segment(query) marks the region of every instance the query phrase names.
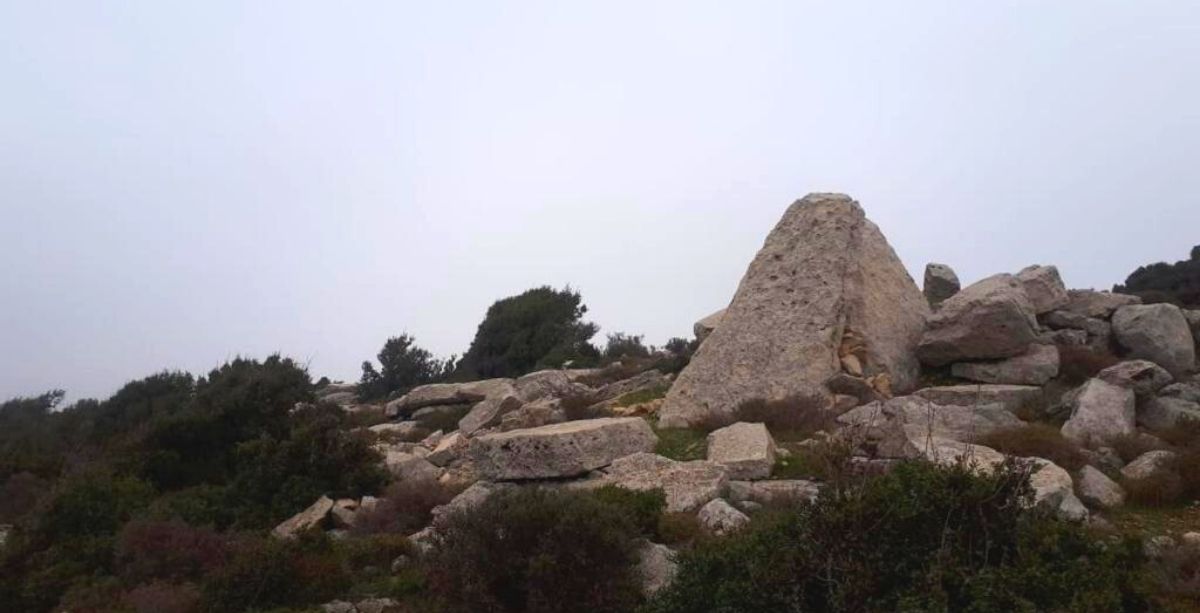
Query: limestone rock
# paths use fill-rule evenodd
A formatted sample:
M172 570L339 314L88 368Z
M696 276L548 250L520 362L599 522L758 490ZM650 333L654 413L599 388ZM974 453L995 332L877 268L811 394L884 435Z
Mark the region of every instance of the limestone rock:
M565 370L544 370L525 375L517 379L515 383L515 393L523 402L527 403L545 399L561 399L586 395L591 391Z
M1042 390L1035 386L992 384L983 384L979 385L961 385L932 387L919 390L913 394L939 405L952 406L1001 405L1010 412L1015 413L1024 407L1040 402L1043 396Z
M388 403L385 408L386 414L390 417L409 414L419 409L430 406L462 404L473 404L491 396L512 392L513 381L509 379L491 379L465 383L443 383L426 385L415 388L403 397Z
M321 606L322 613L358 613L355 607L352 603L344 601L332 601Z
M718 498L709 502L700 510L698 517L702 525L710 532L716 535L721 536L735 532L749 523L750 518L724 500Z
M730 481L729 486L728 498L735 503L752 502L766 506L778 504L792 504L814 500L819 495L820 487L814 482L803 480L766 480L762 481Z
M1171 384L1161 388L1158 392L1162 397L1175 398L1195 403L1200 403L1200 382L1182 382Z
M1090 446L1100 446L1118 436L1135 433L1135 396L1133 390L1111 384L1099 379L1091 379L1070 394L1064 401L1071 411L1070 416L1062 428L1062 435L1081 445Z
M672 382L671 377L655 369L651 369L630 378L608 384L601 387L594 392L591 399L594 403L587 409L592 412L608 411L623 397L632 393L668 389Z
M1136 296L1091 290L1068 290L1068 296L1069 300L1062 310L1091 318L1106 319L1110 318L1117 309L1125 306L1141 304L1143 300Z
M1056 266L1048 266L1034 265L1021 270L1016 276L1021 283L1034 308L1035 313L1039 315L1049 312L1067 305L1070 301L1069 296Z
M711 314L696 322L693 327L694 335L698 342L702 342L719 326L727 309L723 309Z
M930 461L947 466L963 462L980 472L990 472L1005 461L1005 455L988 447L937 437L922 439L922 455Z
M443 526L453 514L470 511L482 504L492 496L498 493L513 490L516 486L509 483L496 483L481 481L472 485L457 495L449 503L432 509L433 526Z
M381 439L398 441L408 439L417 436L421 429L421 425L417 422L409 421L404 422L376 424L367 429L378 435Z
M678 571L678 567L673 550L663 545L644 540L639 545L637 552L638 563L636 570L644 596L650 597L666 587L673 581Z
M278 538L285 539L293 539L309 529L320 528L328 517L334 506L334 501L325 496L321 496L314 504L280 524L273 529L272 534Z
M987 383L1027 385L1043 385L1058 375L1060 363L1058 348L1052 345L1034 344L1025 354L997 361L985 362L962 362L952 365L952 374L956 377Z
M1137 412L1137 424L1152 430L1161 430L1170 428L1178 424L1182 420L1200 421L1200 404L1185 399L1165 396L1161 396L1149 399L1140 406Z
M764 424L739 422L710 433L707 438L707 460L726 466L730 479L764 479L769 477L774 466L776 455L776 445Z
M562 402L558 399L548 397L524 405L518 409L504 415L500 423L500 431L505 432L522 429L529 429L568 421L565 412L562 408Z
M1024 353L1038 337L1038 329L1033 307L1020 282L1013 275L1001 274L984 279L966 288L943 303L941 307L931 318L917 350L918 355L923 363L938 366L958 361L985 360L1013 357Z
M1068 472L1055 464L1040 458L1030 458L1031 467L1030 484L1034 492L1034 505L1052 511L1062 518L1075 521L1086 520L1089 514L1086 508L1075 495L1072 478Z
M397 452L388 452L385 457L385 466L389 473L398 481L435 481L442 475L442 470L424 458L411 453Z
M928 263L925 269L923 283L923 293L931 308L935 310L939 308L941 303L959 292L961 288L960 282L954 270L949 265L934 263Z
M357 613L401 613L406 609L402 609L400 603L394 599L386 598L370 598L359 601L355 606Z
M877 227L866 218L858 204L846 195L812 194L790 206L750 266L718 328L703 343L671 389L659 416L663 427L686 427L713 417L730 417L738 406L748 400L778 400L793 396L829 396L823 384L840 370L838 351L848 330L863 342L862 365L866 376L887 375L897 392L912 389L920 370L914 354L928 311L928 304Z
M1183 310L1183 314L1191 329L1196 343L1200 345L1200 309L1193 309L1191 310Z
M468 436L482 429L498 425L504 416L520 408L523 403L515 394L506 393L485 399L474 406L458 423L459 430Z
M897 430L906 425L921 439L928 436L969 442L977 438L997 431L1020 426L1022 422L1000 404L985 404L969 406L949 405L939 405L918 396L896 398L883 403L873 403L856 408L838 417L838 423L850 426L873 426L891 430ZM896 457L913 457L909 453Z
M1091 466L1084 466L1079 472L1079 477L1076 484L1077 494L1084 502L1095 507L1107 509L1115 508L1124 504L1125 498L1125 492L1120 486L1101 471Z
M334 504L331 510L330 515L336 528L345 529L353 528L355 524L359 507L358 501L351 499L338 499Z
M638 418L602 418L569 422L527 429L484 435L471 440L470 454L484 478L499 480L513 480L555 478L578 476L610 464L617 458L640 452L653 450L658 439L645 420Z
M725 494L729 481L726 467L706 461L679 462L649 453L638 453L614 461L601 479L591 482L591 486L611 485L637 491L660 489L665 493L667 512L694 512L710 501Z
M435 466L441 467L445 467L465 454L469 448L469 440L466 435L459 431L456 431L447 436L443 437L435 448L426 456L426 460Z
M1139 396L1149 396L1156 393L1174 379L1165 369L1150 361L1144 360L1130 360L1121 362L1105 369L1097 374L1097 378L1114 385L1131 389Z
M1069 329L1059 329L1044 333L1042 339L1048 343L1060 346L1087 346L1089 339L1088 334L1085 330Z
M1176 377L1180 377L1194 370L1196 365L1195 344L1189 325L1178 307L1168 304L1123 306L1115 312L1112 319L1113 331L1117 341L1133 357L1154 361Z
M1163 450L1148 451L1132 461L1122 469L1122 475L1127 479L1139 480L1154 477L1170 470L1178 457L1175 452Z

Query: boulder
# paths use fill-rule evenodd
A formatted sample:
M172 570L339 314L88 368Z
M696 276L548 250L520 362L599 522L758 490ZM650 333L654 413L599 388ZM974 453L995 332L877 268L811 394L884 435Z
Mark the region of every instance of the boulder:
M1133 390L1115 385L1099 379L1091 379L1064 398L1064 403L1070 410L1070 416L1062 428L1062 434L1067 438L1081 445L1088 446L1099 446L1119 436L1135 433L1135 396Z
M429 462L435 466L445 467L466 454L470 444L467 436L460 431L456 431L442 438L437 445L425 458Z
M1091 290L1068 290L1068 303L1063 306L1062 310L1089 318L1109 319L1117 309L1125 306L1142 304L1142 299L1136 296Z
M474 406L458 423L459 430L467 435L472 435L482 429L498 425L504 416L520 408L523 403L515 394L506 393L485 399Z
M557 369L539 371L525 375L517 379L515 383L515 393L523 402L527 403L545 399L559 399L570 398L589 395L591 391L587 386L579 382L577 377L572 376L568 371Z
M629 378L602 386L592 394L592 400L596 403L590 408L594 410L609 408L617 401L628 394L656 390L664 390L670 387L672 380L670 376L666 375L655 369L651 369Z
M791 397L829 396L824 382L841 371L840 350L844 341L854 337L859 344L861 366L868 377L884 376L898 392L913 388L920 370L914 352L929 311L927 303L887 241L854 200L838 194L812 194L790 206L750 266L718 328L706 339L670 390L659 416L663 427L689 427L714 417L730 418L740 404L750 400L779 400Z
M1088 333L1084 330L1068 329L1059 329L1045 332L1041 338L1048 344L1052 344L1060 346L1086 346L1089 341Z
M1125 492L1120 486L1101 471L1087 464L1080 470L1076 484L1076 490L1079 497L1086 503L1097 508L1109 509L1118 507L1124 504L1125 498Z
M639 453L615 460L601 478L587 483L590 487L611 485L637 491L660 489L665 493L667 513L694 512L710 501L723 495L728 487L729 480L726 467L707 461L679 462L650 453Z
M1021 409L1041 402L1043 397L1042 389L1035 386L992 384L983 384L979 385L961 385L932 387L919 390L913 394L939 405L954 406L1000 405L1010 412L1016 413Z
M526 404L514 411L505 414L501 420L499 428L501 432L523 429L529 429L568 421L560 400L551 398L545 398Z
M1075 495L1072 478L1068 472L1055 464L1040 458L1029 458L1030 485L1034 492L1034 505L1053 512L1062 518L1074 521L1081 521L1087 519L1089 514L1086 508Z
M517 480L574 477L611 464L615 459L635 453L653 451L658 439L645 420L638 418L602 418L569 422L533 428L484 435L471 440L470 454L481 474L486 478L496 480Z
M444 526L450 517L457 513L470 511L482 504L492 496L498 493L515 489L518 486L508 483L496 483L481 481L472 485L453 498L449 503L434 508L431 513L434 526Z
M384 440L400 440L409 439L419 434L422 428L420 423L412 421L378 424L369 427L368 430L374 433Z
M882 403L876 402L856 408L838 417L837 421L845 426L879 427L889 430L898 430L906 426L920 439L930 436L968 442L996 431L1017 427L1023 422L1000 404L985 404L969 406L951 405L939 405L919 396L898 397ZM912 454L899 454L899 457L916 457Z
M642 594L648 598L652 596L669 585L674 579L678 571L678 566L675 560L675 553L668 547L645 540L641 540L636 553L638 561L636 569L640 582Z
M752 502L765 506L780 504L785 504L789 505L813 500L819 495L820 487L814 482L803 480L764 480L762 481L731 481L729 485L728 498L735 503Z
M1191 310L1183 310L1183 314L1189 325L1196 343L1200 345L1200 310L1193 309Z
M1194 370L1196 366L1195 344L1189 325L1178 307L1168 304L1123 306L1115 312L1112 319L1113 331L1119 345L1127 350L1131 357L1147 359L1158 364L1176 377L1180 377Z
M387 470L397 481L435 481L442 475L442 470L424 458L415 454L393 451L386 454L384 463Z
M1164 430L1176 426L1183 420L1200 421L1200 404L1180 398L1161 396L1148 399L1138 408L1136 421L1138 425L1153 430Z
M353 603L342 601L333 601L321 605L321 609L322 613L358 613Z
M399 602L390 598L370 598L359 601L355 606L357 613L402 613L407 610L407 607L402 608Z
M776 445L764 424L739 422L710 433L707 438L707 460L726 466L730 479L764 479L770 476L776 460Z
M1156 450L1147 452L1138 457L1123 468L1121 472L1124 478L1134 480L1141 480L1155 477L1167 473L1172 470L1174 463L1178 457L1175 452L1163 450Z
M696 322L693 327L694 335L697 341L701 343L717 328L726 312L726 309L722 309Z
M988 447L937 437L928 437L920 439L922 456L930 461L946 466L950 466L963 462L978 472L990 472L1006 460L1004 454Z
M1182 382L1171 384L1161 388L1158 392L1160 396L1171 398L1176 398L1190 402L1196 403L1200 403L1200 382Z
M1130 360L1121 362L1105 369L1097 374L1097 378L1108 383L1133 390L1137 396L1151 396L1170 383L1174 379L1167 371L1156 364L1146 360Z
M330 513L335 527L341 529L348 529L353 528L356 522L357 514L360 507L358 501L351 499L338 499L334 504Z
M325 496L321 496L316 502L306 509L281 523L273 529L272 533L275 537L283 539L294 539L307 530L322 528L334 506L334 501Z
M1040 315L1067 305L1070 300L1069 296L1058 270L1055 266L1046 266L1035 265L1026 268L1017 273L1016 278L1021 284L1033 306L1035 314Z
M959 292L961 288L960 282L954 270L949 265L934 263L928 263L925 269L923 284L923 293L931 308L935 310L939 308L941 303Z
M698 518L702 526L711 533L718 536L730 534L740 529L750 522L750 518L724 500L717 498L704 505L698 513Z
M1106 320L1090 317L1067 310L1055 310L1040 316L1039 320L1048 327L1057 330L1070 329L1084 331L1091 335L1103 336L1109 334L1111 328Z
M1043 385L1058 375L1060 363L1058 349L1054 345L1034 344L1025 354L997 361L983 362L961 362L953 365L951 371L953 376L985 383L1027 385Z
M932 317L916 351L922 363L939 366L958 361L987 360L1013 357L1025 353L1038 337L1038 327L1032 304L1019 281L1011 275L1001 274L984 279L966 288L943 303L941 307Z
M483 400L488 397L512 392L513 381L509 379L490 379L465 383L442 383L419 386L400 398L387 403L385 411L389 417L407 415L419 409L430 406L462 404L472 404Z

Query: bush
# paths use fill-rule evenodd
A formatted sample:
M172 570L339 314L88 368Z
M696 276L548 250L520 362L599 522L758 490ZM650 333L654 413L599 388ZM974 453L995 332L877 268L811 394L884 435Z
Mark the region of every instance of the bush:
M445 361L435 359L430 352L416 345L414 338L406 334L389 338L377 356L380 366L378 372L370 362L362 362L362 375L357 391L358 397L363 400L373 400L383 398L395 393L404 393L414 387L436 381L448 375L452 369L455 361L453 357Z
M13 475L0 485L0 524L10 524L16 522L34 509L36 505L49 491L49 482L29 472L21 472Z
M233 555L228 564L209 577L203 589L205 608L212 611L230 611L259 610L277 607L311 605L331 600L350 586L350 580L331 542L322 534L317 533L302 538L298 541L281 541L276 539L259 537L246 537L234 546Z
M1070 385L1080 385L1092 378L1101 371L1120 362L1118 357L1110 351L1084 346L1058 345L1060 360L1059 378Z
M454 376L458 379L509 377L519 376L541 368L558 368L568 361L574 361L580 366L597 361L600 352L588 342L597 332L597 326L581 321L587 311L580 294L568 288L559 291L545 286L495 302L488 310Z
M473 510L452 515L444 527L437 529L438 544L428 561L429 587L449 611L468 611L549 613L582 611L623 612L631 610L639 600L639 590L634 571L636 556L634 540L639 528L623 509L588 493L523 489L495 494Z
M394 482L387 486L374 509L360 511L356 517L354 532L363 535L387 533L394 534L410 534L428 525L432 518L431 512L435 507L449 503L457 495L458 491L433 480L409 480Z
M155 582L135 587L124 594L122 601L129 609L136 613L198 613L201 609L202 595L198 587L192 583L176 584L161 582Z
M817 395L793 395L783 399L771 401L753 399L740 404L735 412L734 421L757 423L764 423L777 441L801 441L809 438L819 431L833 431L836 427L836 414L829 410L824 399Z
M1140 267L1129 275L1124 285L1116 285L1112 291L1138 295L1143 297L1146 302L1167 302L1187 307L1200 307L1200 245L1191 250L1189 259L1170 264L1162 262Z
M655 453L664 457L679 461L704 460L707 452L707 433L699 429L655 429L659 440L656 444Z
M1071 472L1077 471L1087 463L1087 459L1078 445L1065 438L1059 429L1046 424L1030 423L1021 426L994 431L979 438L977 444L994 449L1008 455L1020 457L1035 457L1048 460Z
M181 521L155 521L135 520L125 525L117 537L116 554L116 563L118 574L129 583L134 584L155 579L177 581L198 579L224 565L229 557L229 547L226 539L210 528L195 528Z
M698 546L681 556L678 579L643 609L644 613L798 611L1034 611L1137 611L1149 609L1141 585L1140 547L1134 542L1103 544L1092 541L1085 529L1024 509L1031 495L1026 475L1010 464L992 474L980 475L963 466L941 467L922 462L905 463L858 488L824 492L815 503L802 505L789 513L769 514L742 533Z
M645 358L650 356L651 351L643 342L643 335L627 335L619 332L608 335L606 345L602 355L605 360L610 362L620 360L624 358Z

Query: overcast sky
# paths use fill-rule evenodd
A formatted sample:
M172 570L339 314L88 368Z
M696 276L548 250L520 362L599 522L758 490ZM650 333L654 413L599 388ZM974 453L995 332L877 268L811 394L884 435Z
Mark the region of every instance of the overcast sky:
M203 372L236 355L260 357L279 351L309 363L313 374L352 379L388 336L407 331L436 354L462 353L492 301L541 284L579 288L603 332L639 333L655 344L690 332L693 320L727 304L746 266L787 205L809 191L843 191L858 199L918 280L927 261L950 263L965 282L1034 263L1057 263L1069 286L1108 288L1144 262L1184 259L1200 233L1200 2L1184 1L681 2L42 2L0 0L0 398L64 387L72 397L109 395L122 383L167 368Z

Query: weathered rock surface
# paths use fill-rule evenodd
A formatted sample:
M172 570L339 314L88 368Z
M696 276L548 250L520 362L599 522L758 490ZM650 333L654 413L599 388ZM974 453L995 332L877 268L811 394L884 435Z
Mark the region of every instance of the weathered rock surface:
M726 309L723 309L711 314L696 322L693 327L694 335L698 342L703 342L720 324L725 314Z
M677 574L678 570L674 552L664 545L658 544L643 540L639 545L637 552L638 562L636 571L641 583L643 596L650 597L669 585L674 579Z
M1079 472L1076 488L1078 496L1086 503L1094 507L1106 509L1116 508L1124 504L1125 498L1125 492L1120 486L1101 471L1089 465L1082 468Z
M498 425L504 416L522 407L523 402L514 394L505 393L481 400L458 422L459 430L468 436L482 429Z
M592 487L610 485L638 491L662 489L666 499L666 511L671 512L694 512L710 501L725 494L729 481L726 467L706 461L679 462L650 453L640 453L615 460L603 477L587 484Z
M1137 412L1137 424L1152 430L1160 430L1167 429L1179 424L1183 420L1200 421L1200 404L1185 399L1165 396L1147 399L1139 408Z
M1126 479L1138 480L1151 478L1169 471L1178 457L1175 452L1163 450L1155 450L1143 454L1124 467L1121 472Z
M730 417L738 406L749 399L776 400L794 396L828 395L824 382L841 371L839 350L845 337L853 336L862 342L861 364L867 376L886 376L896 391L910 390L920 371L913 353L928 314L928 304L877 227L866 218L857 203L845 195L813 193L792 205L769 236L748 270L720 324L706 340L671 389L659 417L664 427L686 427L713 416Z
M926 399L936 404L972 407L978 405L988 405L997 404L1014 413L1024 407L1040 402L1042 398L1042 390L1035 386L992 384L983 384L979 385L961 385L924 388L912 394Z
M726 466L730 479L764 479L770 476L776 457L776 445L764 424L740 422L717 430L707 436L707 460Z
M936 263L928 263L925 269L923 283L923 293L931 308L935 310L939 308L941 303L959 292L961 288L960 282L954 270L948 265Z
M1181 382L1168 385L1158 390L1159 395L1170 398L1176 398L1190 402L1200 403L1200 382Z
M404 396L388 403L385 408L386 414L390 417L405 415L422 408L430 406L477 403L490 396L512 392L513 381L509 379L491 379L465 383L445 383L433 384L417 387Z
M1060 365L1058 348L1052 345L1033 344L1025 354L997 361L981 362L962 362L952 365L952 374L957 377L985 383L1027 385L1041 386L1058 375Z
M472 485L453 498L449 503L435 508L432 512L433 526L443 526L453 514L467 512L482 504L492 496L498 493L512 490L518 487L510 483L497 483L481 481Z
M1133 390L1108 383L1099 379L1091 379L1064 398L1064 403L1071 411L1070 416L1062 428L1062 434L1067 438L1081 445L1090 446L1099 446L1119 436L1135 433L1135 396Z
M1178 307L1168 304L1123 306L1115 312L1112 319L1113 331L1117 341L1132 357L1145 359L1157 363L1177 378L1195 370L1196 363L1195 344L1189 325Z
M307 530L321 527L328 517L334 506L334 501L323 495L313 505L278 525L273 529L272 534L278 538L287 539L295 538Z
M368 430L375 433L381 438L387 440L401 440L416 436L421 429L421 425L416 422L410 421L406 422L377 424L369 427Z
M358 501L351 499L340 499L335 502L331 510L330 515L336 528L346 529L353 528L356 522L359 505Z
M1070 302L1069 296L1058 270L1055 266L1046 266L1034 265L1026 268L1017 273L1016 278L1021 284L1033 306L1035 314L1040 315L1065 306Z
M1031 465L1030 485L1034 491L1034 505L1054 512L1062 518L1075 521L1085 520L1089 515L1087 509L1075 495L1072 478L1066 470L1049 461L1039 458L1028 458Z
M883 403L873 403L856 408L838 417L837 421L843 425L863 427L878 427L891 431L907 429L922 443L929 436L951 440L968 442L996 431L1020 426L1022 422L1000 404L983 404L975 406L939 405L918 396L909 396L892 399ZM897 455L893 457L915 457L920 454L915 448L908 453Z
M728 495L729 500L739 503L748 501L767 506L775 504L791 504L814 500L818 495L821 489L816 483L804 480L766 480L762 481L730 481Z
M1068 296L1069 300L1062 310L1091 318L1106 319L1110 318L1116 310L1124 306L1141 304L1142 300L1136 296L1091 290L1068 290Z
M610 464L616 459L635 453L652 451L657 443L657 437L645 420L638 418L602 418L568 422L527 429L484 435L471 440L470 454L480 472L485 478L497 480L514 480L556 478L578 476Z
M750 521L749 517L722 499L717 498L704 505L698 514L701 525L710 532L718 536L730 534L745 526Z
M13 529L14 528L10 525L5 524L0 526L0 549L3 549L8 540L9 536Z
M415 454L400 452L388 452L385 457L385 467L394 478L399 481L436 481L442 474L442 470L424 458Z
M525 375L517 379L515 383L515 393L522 401L527 403L545 399L560 399L588 395L591 389L581 383L567 371L561 370L544 370Z
M470 445L468 437L460 431L456 431L442 438L437 445L425 458L429 462L435 466L445 467L466 454Z
M1133 390L1137 396L1151 396L1169 384L1174 379L1167 371L1153 362L1145 360L1130 360L1121 362L1103 370L1097 374L1097 378L1108 383Z
M1033 307L1020 282L1013 275L1001 274L984 279L968 287L944 302L932 317L917 349L921 361L932 366L941 366L952 362L1008 358L1023 354L1038 337L1038 329Z

